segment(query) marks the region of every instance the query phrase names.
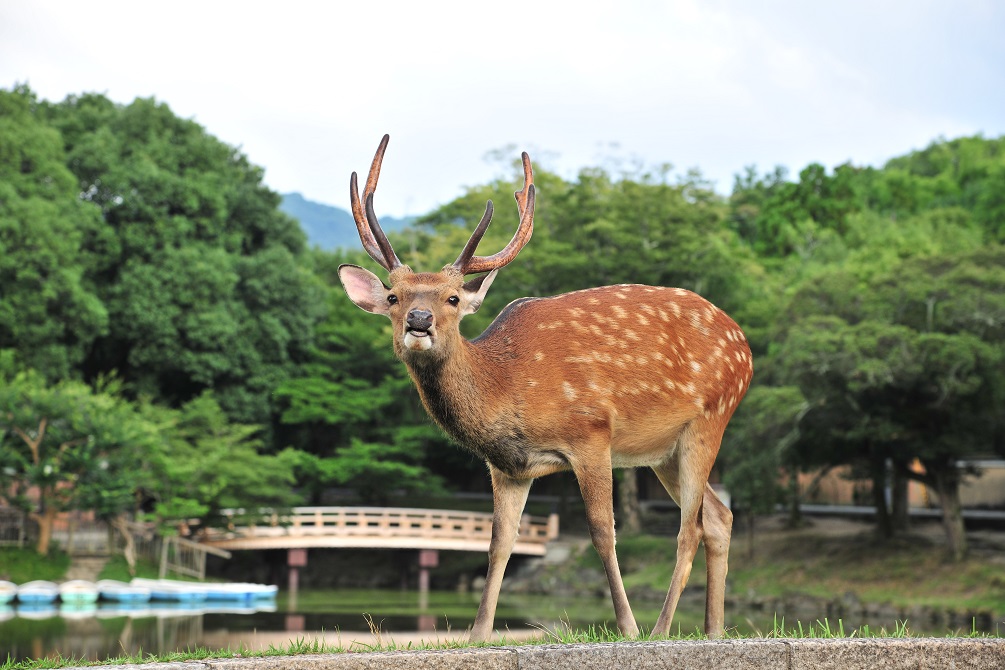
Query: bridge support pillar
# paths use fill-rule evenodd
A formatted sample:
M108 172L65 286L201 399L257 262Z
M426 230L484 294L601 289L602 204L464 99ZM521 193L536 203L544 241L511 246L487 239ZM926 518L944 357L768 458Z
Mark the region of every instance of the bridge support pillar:
M288 550L288 583L289 605L291 609L295 610L299 586L299 568L307 566L307 550L303 548L293 548Z
M426 609L428 606L428 598L430 582L429 568L434 568L438 566L438 550L432 549L423 549L419 551L419 587L420 609Z

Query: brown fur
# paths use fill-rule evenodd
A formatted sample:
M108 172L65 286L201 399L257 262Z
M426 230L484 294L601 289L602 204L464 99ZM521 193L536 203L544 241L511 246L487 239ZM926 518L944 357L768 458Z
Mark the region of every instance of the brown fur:
M453 438L488 462L496 495L498 536L490 553L490 577L471 637L483 640L490 632L498 588L531 480L571 468L580 480L593 538L606 566L621 631L632 635L638 630L624 593L614 551L611 467L651 466L683 511L678 560L665 608L653 632L666 635L699 542L704 539L709 565L708 634L719 635L723 627L722 604L731 515L706 484L725 426L749 385L753 370L750 350L740 328L724 313L694 293L678 289L630 285L596 288L548 298L519 300L507 307L479 338L468 342L458 332L463 310L448 304L450 296L481 302L476 287L464 284L454 271L415 274L405 267L393 271L388 294L395 294L398 303L383 310L393 323L395 352L404 361L432 418ZM405 315L413 308L434 313L433 344L427 351L406 347Z
M525 298L510 304L478 339L466 341L459 332L460 319L478 309L499 268L511 262L532 234L535 194L530 158L523 153L524 187L516 195L521 224L505 249L487 258L472 255L491 219L492 203L456 262L437 273L414 273L396 257L373 214L372 199L388 138L385 134L375 156L362 198L358 197L354 172L350 189L354 218L365 250L389 272L390 288L368 270L344 264L338 272L349 297L361 308L391 318L395 353L406 365L432 418L457 442L487 461L492 481L494 510L488 574L470 639L483 641L491 635L499 591L533 479L570 468L579 481L593 543L605 567L619 629L628 637L639 632L625 592L615 551L612 468L650 466L681 510L677 560L664 606L651 635L666 636L700 542L704 542L707 568L706 634L718 638L724 629L724 594L732 516L707 483L726 425L749 386L753 370L751 352L742 331L728 316L700 296L682 289L629 285L601 287L545 298ZM464 275L488 271L485 275L464 283Z

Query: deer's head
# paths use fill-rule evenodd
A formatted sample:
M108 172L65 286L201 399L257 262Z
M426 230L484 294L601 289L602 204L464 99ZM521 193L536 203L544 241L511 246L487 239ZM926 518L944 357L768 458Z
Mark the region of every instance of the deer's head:
M421 357L445 357L460 341L459 322L465 316L478 310L498 270L513 260L531 237L535 204L535 190L529 156L523 152L524 187L515 194L520 215L520 224L509 244L501 251L488 257L474 256L475 249L490 224L493 211L492 201L488 201L484 215L457 259L437 272L414 272L399 260L382 230L374 213L373 199L382 160L389 138L385 134L373 160L362 198L358 195L357 176L353 171L350 182L351 207L363 247L374 260L389 272L387 284L370 271L355 265L346 264L339 267L340 279L350 299L363 310L389 317L393 323L395 352L404 360L415 360ZM466 275L487 273L466 281Z

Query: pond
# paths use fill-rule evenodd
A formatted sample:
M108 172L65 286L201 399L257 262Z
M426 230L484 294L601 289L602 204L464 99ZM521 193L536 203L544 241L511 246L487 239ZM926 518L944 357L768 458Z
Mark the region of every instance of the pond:
M19 661L57 656L95 661L121 656L158 655L201 648L234 651L289 647L290 641L310 641L320 636L328 645L359 648L390 640L401 646L421 640L440 641L462 637L473 621L478 605L478 593L432 592L423 604L417 591L340 590L304 592L293 604L281 593L278 599L262 601L250 608L146 605L129 610L103 603L84 609L55 608L35 610L0 607L0 659ZM612 606L608 598L574 598L502 594L495 625L515 640L570 627L580 630L599 625L615 628ZM774 612L727 609L727 625L745 635L770 633L776 618ZM675 628L687 634L701 627L703 620L703 603L694 599L683 601L674 622ZM637 620L644 629L654 625L662 603L633 603ZM850 632L852 624L895 630L896 620L845 622L845 630ZM802 616L804 628L823 617ZM785 620L786 629L796 628L798 621L791 617Z

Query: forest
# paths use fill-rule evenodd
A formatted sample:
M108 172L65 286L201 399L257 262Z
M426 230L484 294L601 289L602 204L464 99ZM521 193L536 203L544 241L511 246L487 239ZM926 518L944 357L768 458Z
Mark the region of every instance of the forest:
M165 534L191 518L213 525L221 510L319 503L331 489L347 490L364 502L396 502L412 496L488 489L484 465L450 443L427 417L403 367L393 356L388 322L360 311L347 299L337 279L337 266L345 261L380 270L362 250L328 252L310 247L297 222L279 210L280 196L266 187L262 168L153 98L121 105L94 93L50 103L21 85L0 92L0 499L30 515L39 526L38 551L47 553L52 521L61 510L87 509L113 524L128 515L153 520ZM537 209L534 239L497 278L483 308L463 322L466 336L475 337L510 300L624 282L688 288L718 304L744 328L755 355L754 383L727 431L716 466L738 512L756 515L797 500L793 475L846 465L874 485L878 532L891 537L906 525L906 481L919 480L937 494L951 554L960 559L967 550L959 499L960 483L980 473L960 466L962 460L1005 455L1005 138L940 138L877 167L807 165L797 175L750 166L736 176L729 195L718 194L697 170L678 175L669 164L620 170L586 166L571 180L536 167ZM489 198L502 205L480 250L501 250L517 225L512 193L523 182L516 154L510 171L390 234L392 243L411 267L431 271L455 259Z

